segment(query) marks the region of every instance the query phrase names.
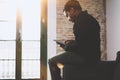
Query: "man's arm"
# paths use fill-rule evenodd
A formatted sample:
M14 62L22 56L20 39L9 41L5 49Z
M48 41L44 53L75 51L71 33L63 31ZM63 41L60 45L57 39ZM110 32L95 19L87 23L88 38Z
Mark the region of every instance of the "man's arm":
M65 46L65 43L62 42L58 40L54 40L59 46L60 44L60 48L61 46L64 50Z

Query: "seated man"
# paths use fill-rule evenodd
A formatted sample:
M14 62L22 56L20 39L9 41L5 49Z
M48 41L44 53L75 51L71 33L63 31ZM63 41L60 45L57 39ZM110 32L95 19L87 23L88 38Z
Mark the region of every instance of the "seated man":
M69 20L70 21L74 23L73 28L73 32L75 39L76 40L69 41L65 41L65 45L61 44L60 45L65 51L65 52L50 59L49 60L49 64L51 75L52 80L61 80L60 74L60 70L57 66L57 63L66 64L79 65L77 64L81 65L85 65L88 64L92 65L93 63L93 65L100 61L100 28L99 24L96 19L89 14L88 15L87 11L82 11L82 9L78 1L76 0L69 0L65 5L63 10L66 15L66 16Z

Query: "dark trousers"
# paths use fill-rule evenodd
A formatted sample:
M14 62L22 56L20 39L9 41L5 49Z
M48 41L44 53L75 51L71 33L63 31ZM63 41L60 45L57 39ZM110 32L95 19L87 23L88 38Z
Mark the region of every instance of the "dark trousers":
M86 62L84 58L77 54L70 52L64 52L61 54L57 55L54 57L50 59L49 60L49 66L52 80L61 80L60 71L61 70L57 67L57 63L60 63L64 65L65 64L77 65L79 65L77 64L82 65Z

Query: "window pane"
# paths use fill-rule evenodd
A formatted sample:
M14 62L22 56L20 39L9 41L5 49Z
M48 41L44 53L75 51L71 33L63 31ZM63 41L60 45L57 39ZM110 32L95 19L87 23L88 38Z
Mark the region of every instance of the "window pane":
M0 41L0 79L15 79L15 41Z
M41 23L40 18L41 15L40 12L41 14L40 10L41 12L40 8L41 10L40 5L40 1L42 0L21 0L21 4L23 4L19 6L21 7L20 10L21 8L22 22L22 79L24 79L39 78L40 80L40 21Z
M29 78L29 79L32 78L40 78L40 41L22 41L22 78L26 79Z
M22 60L22 79L34 79L32 78L36 79L36 78L40 79L40 61L38 60Z
M40 41L22 41L22 59L40 59Z
M5 21L11 20L9 21L16 19L15 16L16 18L16 0L0 0L0 20L7 20Z
M14 39L15 41L16 33L16 4L15 0L0 0L0 34L3 34L1 35L0 36L0 40L13 40Z
M0 79L15 79L15 60L0 60Z
M21 7L22 19L22 40L40 40L40 21L41 23L40 19L40 14L41 16L40 12L40 8L41 10L40 5L40 0L22 0L22 6L21 4L22 9Z
M15 59L15 41L0 41L0 59Z
M15 26L16 28L16 23L14 22L0 22L0 32L1 36L0 34L0 40L15 40L16 33L16 29Z

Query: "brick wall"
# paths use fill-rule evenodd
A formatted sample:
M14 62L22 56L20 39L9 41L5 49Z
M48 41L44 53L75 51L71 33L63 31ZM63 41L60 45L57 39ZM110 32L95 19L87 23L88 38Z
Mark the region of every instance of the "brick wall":
M106 24L105 20L106 22L105 17L105 7L104 3L105 5L105 0L78 0L80 3L83 9L83 10L87 10L89 14L93 15L98 21L101 27L101 33L100 31L101 37L101 53L102 51L101 59L104 60L106 59ZM57 39L60 40L64 40L62 41L70 39L74 39L72 28L73 27L73 23L69 22L65 16L63 14L63 8L66 1L69 1L67 0L57 0L57 6L56 4L57 8ZM57 47L57 53L62 51L64 50L59 47Z

